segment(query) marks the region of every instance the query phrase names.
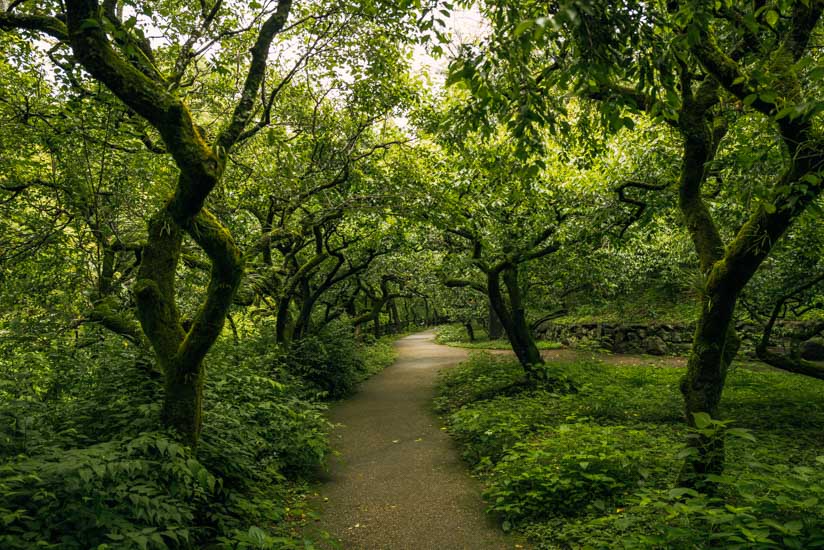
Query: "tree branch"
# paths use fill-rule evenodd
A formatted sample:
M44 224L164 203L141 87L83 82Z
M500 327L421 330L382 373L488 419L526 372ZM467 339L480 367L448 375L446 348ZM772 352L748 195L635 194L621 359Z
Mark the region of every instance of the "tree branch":
M222 154L226 154L237 141L252 117L256 97L265 73L270 45L274 38L285 26L292 4L292 0L278 0L278 5L276 10L264 23L254 45L251 50L251 63L242 90L240 99L236 106L229 124L221 133L215 144L221 149Z
M64 42L69 40L69 32L65 23L56 17L41 15L32 15L16 14L8 12L0 12L0 29L7 30L19 29L35 31L43 33Z
M444 281L445 286L452 288L469 288L485 295L487 294L487 288L484 284L474 281L459 279L448 279Z

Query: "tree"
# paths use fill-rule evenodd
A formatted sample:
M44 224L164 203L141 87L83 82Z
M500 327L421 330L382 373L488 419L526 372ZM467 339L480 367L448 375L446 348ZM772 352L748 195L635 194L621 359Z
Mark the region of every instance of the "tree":
M755 344L755 351L759 359L772 366L790 372L819 379L824 378L824 370L818 365L801 357L800 344L824 331L824 323L814 315L824 307L821 294L824 287L824 271L821 264L822 234L819 212L808 209L788 232L742 294L741 302L754 324L761 328L761 333ZM776 331L792 339L789 350L780 351L773 348L773 336Z
M335 64L341 62L337 55L352 51L359 42L346 32L376 15L380 8L372 4L359 6L350 15L340 6L313 5L301 10L295 25L286 25L293 3L289 0L258 7L231 6L220 1L166 21L163 8L107 1L79 0L38 10L13 3L0 16L0 28L47 38L52 51L61 52L58 62L72 72L78 64L95 80L105 85L135 117L131 123L140 130L147 123L146 141L170 155L179 173L171 196L152 218L133 287L140 323L166 377L162 422L178 431L185 442L195 446L200 435L204 357L220 333L243 273L243 255L223 223L205 204L224 178L233 150L271 124L272 108L280 92L316 49L322 49ZM211 280L191 323L183 323L176 283L184 238L191 239L206 256ZM291 37L302 31L311 37L293 65L279 74L266 68L274 38L286 31ZM218 76L231 74L234 66L239 89L231 83L234 99L224 101L228 94L211 103L190 92L196 83L207 87L216 83L202 77L201 69L210 63ZM171 35L173 48L154 48L141 27L162 22ZM409 6L404 5L388 11L386 20L396 23L390 33L410 30ZM356 69L362 74L374 70L384 58L375 55L375 64L365 63ZM192 102L208 111L207 120L198 120L192 113ZM364 44L387 44L382 36ZM163 146L151 141L155 131ZM364 31L374 30L374 25L362 24ZM331 46L330 37L343 39ZM370 93L363 85L358 93Z
M454 148L440 163L445 169L433 188L427 189L428 200L435 201L438 207L425 206L421 215L428 221L445 232L444 244L452 254L444 259L445 285L456 288L470 288L487 296L491 309L500 321L516 355L532 381L541 378L543 360L537 347L526 315L525 276L527 264L555 253L565 238L560 231L572 209L571 193L563 189L563 166L553 166L558 172L520 168L514 147L506 143L503 133L488 139L476 134L467 136L464 141L448 144ZM454 256L456 252L465 256L461 260Z
M821 2L766 3L762 6L739 6L728 3L614 3L570 1L548 8L538 3L490 2L487 9L496 29L483 56L471 50L453 66L453 80L464 82L476 96L475 111L493 111L520 135L535 137L541 124L566 129L558 114L565 111L559 90L574 90L578 95L600 101L605 120L614 128L634 124L625 111L646 113L675 128L683 142L683 155L678 185L680 210L696 250L704 280L700 299L701 307L687 373L682 384L687 422L693 425L697 412L717 416L727 370L740 345L732 323L738 296L781 236L821 191L822 138L813 120L822 107L817 97L814 32L821 16ZM784 146L782 174L763 190L762 200L750 205L735 236L726 242L706 202L704 186L730 125L742 110L763 118ZM723 468L723 440L700 438L690 439L696 453L689 456L680 481L691 484ZM641 189L653 190L662 186L642 181Z

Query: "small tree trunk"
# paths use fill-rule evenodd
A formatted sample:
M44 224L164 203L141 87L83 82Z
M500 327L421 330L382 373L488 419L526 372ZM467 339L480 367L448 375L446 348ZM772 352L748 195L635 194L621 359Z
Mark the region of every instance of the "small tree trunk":
M407 328L410 322L410 313L409 300L403 300L403 309L402 326L404 330Z
M294 325L292 332L292 339L299 339L310 333L312 319L312 315L315 305L320 294L312 294L302 300L300 306L300 310Z
M288 344L292 339L294 322L290 311L291 299L290 297L284 297L279 300L276 322L276 342L279 344Z
M534 365L540 365L544 363L533 337L529 326L526 320L525 309L523 302L517 266L503 270L504 283L506 284L510 300L511 314L511 327L507 332L516 354L525 366L528 376L532 377Z
M504 332L504 327L490 300L487 328L489 339L493 340L502 339Z
M233 345L237 348L240 344L238 331L237 327L231 315L227 315L226 318L229 322L230 327L232 332L233 340Z
M470 342L474 342L475 338L474 329L471 322L468 322L464 324L464 325L466 329L468 337Z
M389 309L393 327L392 332L396 334L401 332L401 322L399 312L397 305L394 300L389 303Z
M512 312L508 309L501 291L500 281L501 273L494 271L487 272L487 286L490 303L501 322L515 354L524 369L528 380L535 381L541 377L542 370L535 367L544 363L526 322L518 282L517 267L512 266L503 270L503 274L508 291Z

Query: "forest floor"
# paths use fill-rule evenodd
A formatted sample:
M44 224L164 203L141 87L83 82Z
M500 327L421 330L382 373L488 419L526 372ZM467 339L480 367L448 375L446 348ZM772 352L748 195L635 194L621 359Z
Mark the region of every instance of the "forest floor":
M318 487L319 529L327 532L346 550L510 549L526 547L525 543L503 533L485 512L479 483L471 477L455 446L431 407L438 370L457 364L468 356L468 351L435 344L433 331L425 331L397 341L398 359L394 364L361 385L357 395L333 406L329 415L331 421L338 425L332 434L332 445L338 454L332 458L322 484Z
M634 365L640 364L667 367L685 367L687 363L687 358L682 356L661 356L607 353L566 348L559 349L541 350L542 357L548 362L556 361L567 362L589 359L600 361L606 364L615 366ZM497 355L514 355L511 350L486 350L481 349L477 351L485 351Z
M565 348L540 350L542 357L548 362L573 362L583 360L594 360L612 366L636 366L640 365L658 367L687 368L688 356L680 356L668 355L660 356L641 354L621 354ZM755 371L767 371L782 372L773 367L754 358L739 354L732 365ZM484 351L496 355L515 355L511 350L497 350L476 348L476 351Z

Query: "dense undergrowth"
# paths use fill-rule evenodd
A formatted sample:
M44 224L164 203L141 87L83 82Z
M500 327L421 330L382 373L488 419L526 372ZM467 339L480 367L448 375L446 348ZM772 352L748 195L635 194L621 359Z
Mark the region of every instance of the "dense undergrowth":
M341 325L284 355L264 336L244 338L239 344L221 340L209 355L202 440L196 452L177 443L172 434L157 429L162 382L149 356L114 339L103 339L81 347L54 344L51 348L17 353L0 362L0 549L56 548L65 549L168 548L312 548L312 542L301 540L299 524L309 512L303 503L304 481L321 467L329 450L323 401L351 393L356 382L390 364L394 356L389 339L365 344L353 342L350 327Z
M727 471L718 481L721 491L713 496L674 486L688 430L682 419L678 369L642 365L615 367L593 362L548 365L556 378L573 380L575 392L556 386L513 394L508 390L522 378L522 371L514 360L480 353L442 375L436 406L475 473L485 482L485 500L504 528L524 532L542 549L571 548L824 548L824 455L819 438L824 425L824 396L819 382L778 372L759 372L738 368L730 376L723 409L724 422L698 419L701 430L727 440Z

